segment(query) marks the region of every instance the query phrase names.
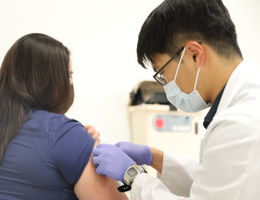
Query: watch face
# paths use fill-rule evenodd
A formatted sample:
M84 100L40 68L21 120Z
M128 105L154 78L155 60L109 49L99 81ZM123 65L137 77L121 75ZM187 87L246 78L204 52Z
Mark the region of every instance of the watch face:
M130 168L127 172L127 174L131 177L135 177L138 173L136 169L134 168Z

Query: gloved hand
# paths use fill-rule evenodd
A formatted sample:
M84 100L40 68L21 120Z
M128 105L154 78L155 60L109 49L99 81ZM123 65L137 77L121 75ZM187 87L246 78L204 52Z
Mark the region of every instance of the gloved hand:
M152 154L150 148L146 145L141 145L128 142L120 142L115 145L123 151L139 165L144 165L142 164L151 165L152 163Z
M96 172L101 175L104 175L116 180L120 181L124 180L123 179L124 174L128 167L136 163L127 155L120 149L114 145L108 144L99 144L93 151L93 162L96 167Z

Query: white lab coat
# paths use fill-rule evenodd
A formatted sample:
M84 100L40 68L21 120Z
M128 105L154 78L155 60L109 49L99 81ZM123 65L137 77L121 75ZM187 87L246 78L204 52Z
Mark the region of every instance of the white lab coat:
M256 200L260 199L260 67L246 61L243 61L234 71L229 79L220 102L216 115L207 130L201 146L200 164L190 158L186 158L181 156L164 154L162 174L159 174L158 178L143 174L138 175L135 180L130 195L132 200Z

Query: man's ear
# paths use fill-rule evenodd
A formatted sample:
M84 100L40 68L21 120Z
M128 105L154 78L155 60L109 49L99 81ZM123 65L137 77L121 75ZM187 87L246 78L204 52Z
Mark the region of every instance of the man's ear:
M188 55L189 53L191 57L192 55L193 61L198 67L202 67L205 61L205 52L204 48L200 42L194 41L188 41L186 44L186 51Z

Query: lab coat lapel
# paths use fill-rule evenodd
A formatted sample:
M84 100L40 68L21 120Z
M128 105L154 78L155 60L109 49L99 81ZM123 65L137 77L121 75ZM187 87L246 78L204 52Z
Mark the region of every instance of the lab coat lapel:
M254 64L252 64L247 61L242 61L236 68L231 75L227 83L222 97L216 114L224 110L231 105L234 98L241 88L255 71Z

